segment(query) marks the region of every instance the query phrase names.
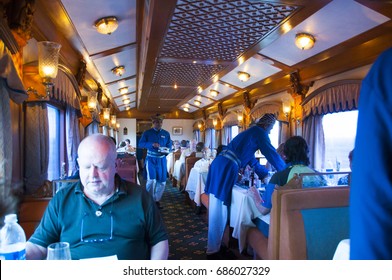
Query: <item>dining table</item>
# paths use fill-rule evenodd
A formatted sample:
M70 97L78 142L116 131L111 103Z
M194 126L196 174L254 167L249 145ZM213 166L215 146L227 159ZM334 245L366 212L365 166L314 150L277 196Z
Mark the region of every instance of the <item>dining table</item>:
M239 251L242 252L247 246L247 242L246 238L248 229L252 227L256 227L252 220L258 217L269 225L270 219L270 214L264 215L257 208L254 200L248 190L248 186L238 183L233 186L230 211L230 219L229 226L233 228L232 237L238 240ZM204 192L205 184L208 173L208 169L198 167L196 164L191 170L185 190L189 193L189 197L195 202L196 206L201 206L201 201L200 197ZM261 185L259 190L263 190L263 185Z
M264 215L259 211L254 200L248 190L248 186L245 186L240 184L236 184L233 188L232 193L231 205L230 210L230 227L233 227L232 237L238 240L239 251L242 252L247 246L247 231L252 227L257 227L253 222L254 218L258 218L269 224L270 222L270 214Z

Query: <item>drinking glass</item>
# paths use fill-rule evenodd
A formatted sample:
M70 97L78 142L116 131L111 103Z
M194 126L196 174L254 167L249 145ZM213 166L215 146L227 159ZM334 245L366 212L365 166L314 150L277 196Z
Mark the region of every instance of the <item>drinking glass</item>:
M47 249L47 260L71 260L70 245L68 242L57 242L49 245Z

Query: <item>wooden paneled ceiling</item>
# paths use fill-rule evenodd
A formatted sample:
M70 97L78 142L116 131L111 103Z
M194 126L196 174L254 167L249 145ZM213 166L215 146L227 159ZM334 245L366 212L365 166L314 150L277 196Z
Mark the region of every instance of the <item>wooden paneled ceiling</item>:
M36 8L34 16L34 37L38 40L60 41L63 45L63 58L76 73L80 57L87 62L88 77L100 84L120 117L135 117L142 118L156 111L172 117L193 118L202 115L201 111L213 112L219 103L228 108L242 103L242 92L247 91L252 100L290 89L289 74L297 71L301 80L306 83L371 63L385 49L392 46L392 1L350 0L320 0L278 1L240 0L236 1L210 0L83 0L79 1L67 0L36 0ZM103 16L116 16L119 20L119 27L112 35L98 34L92 24ZM300 32L311 33L316 39L315 46L309 50L299 50L294 43L295 35ZM122 103L124 99L117 89L128 86L127 97L131 99L130 110ZM110 69L123 64L126 70L122 77L113 76ZM246 83L237 79L237 71L247 72L252 76ZM221 92L216 98L210 95L211 88ZM194 99L203 100L201 105L195 105ZM189 113L184 112L184 107L188 107Z

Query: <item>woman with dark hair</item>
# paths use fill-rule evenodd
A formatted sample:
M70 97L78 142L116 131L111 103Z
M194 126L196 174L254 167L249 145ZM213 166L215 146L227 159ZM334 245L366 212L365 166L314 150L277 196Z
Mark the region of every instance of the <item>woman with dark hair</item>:
M293 136L286 141L284 145L284 156L285 154L287 164L285 169L274 174L266 187L262 197L261 198L258 190L253 187L250 190L260 212L264 215L268 214L272 207L272 195L275 188L286 185L296 174L307 173L315 173L318 172L307 166L310 164L309 155L309 149L305 139L300 136ZM306 176L302 178L302 187L315 187L326 186L327 184L326 180L321 176ZM268 238L269 225L260 219L257 218L253 221L263 234Z

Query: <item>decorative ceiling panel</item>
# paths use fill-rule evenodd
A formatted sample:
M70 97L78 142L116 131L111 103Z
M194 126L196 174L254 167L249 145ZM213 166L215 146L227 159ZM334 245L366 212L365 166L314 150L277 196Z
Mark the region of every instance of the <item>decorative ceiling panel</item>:
M150 94L150 98L170 99L174 99L177 100L177 103L191 94L195 91L195 88L184 88L178 87L180 88L175 89L172 87L166 87L157 86L153 87L151 92Z
M251 46L259 41L269 32L275 28L291 15L296 10L296 6L289 6L266 2L242 1L219 1L207 0L209 1L180 0L177 3L161 53L161 57L178 57L194 59L211 60L233 61L241 55Z
M215 100L219 100L232 94L236 92L237 90L233 88L218 82L216 83L215 83L203 90L200 94L205 96L211 99ZM217 96L213 96L211 93L211 89L212 90L218 91L219 94Z
M153 83L156 85L163 85L174 86L175 84L178 86L193 86L196 88L204 82L216 74L224 68L224 65L197 64L199 63L176 63L158 62L154 76Z
M322 9L294 28L289 32L259 52L262 54L290 66L328 49L360 34L372 28L389 20L390 19L354 1L333 1L327 5ZM297 48L281 48L280 46L293 44L295 40L295 35L300 32L306 32L314 35L316 40L314 47L310 50L304 51Z
M117 82L113 83L112 82L109 86L108 84L107 87L114 99L122 94L119 91L119 89L123 88L128 87L127 92L128 93L137 91L136 90L136 79L134 78L135 79L121 80Z
M282 70L278 68L265 62L254 58L250 58L245 62L220 79L222 81L233 85L242 89L251 85L256 82L264 79ZM238 71L249 73L250 77L248 81L240 81L238 78Z

